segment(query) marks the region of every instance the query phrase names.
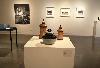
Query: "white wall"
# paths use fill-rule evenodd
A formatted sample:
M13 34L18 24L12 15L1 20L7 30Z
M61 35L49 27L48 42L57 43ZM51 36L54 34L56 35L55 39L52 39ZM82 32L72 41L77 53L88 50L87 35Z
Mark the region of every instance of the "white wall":
M53 33L57 33L57 31L56 31L61 23L62 26L65 34L70 35L88 36L92 36L93 23L95 19L96 21L97 19L97 17L100 16L100 0L1 0L0 2L0 6L2 6L2 8L0 10L0 23L8 23L12 25L12 26L16 26L18 29L18 33L21 34L33 34L31 35L39 34L39 25L42 21L43 17L44 18L46 23L48 27L49 28L50 28L55 32ZM30 15L31 21L30 19L30 24L25 24L27 25L21 24L23 25L19 24L15 24L14 9L14 4L18 4L19 3L28 3L30 6L30 13L31 11ZM55 7L55 17L53 18L46 18L45 13L45 7ZM80 7L85 8L85 18L76 18L75 12L77 7ZM69 17L60 17L60 8L70 8L71 10L71 16ZM100 27L100 23L98 23L97 26L97 36L100 36L100 30L99 32Z

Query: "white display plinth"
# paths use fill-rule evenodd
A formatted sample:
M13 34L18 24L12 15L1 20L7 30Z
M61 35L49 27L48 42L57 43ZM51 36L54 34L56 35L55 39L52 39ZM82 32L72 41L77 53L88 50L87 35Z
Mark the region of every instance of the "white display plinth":
M64 37L63 40L58 40L54 43L56 44L50 45L48 45L42 44L42 39L38 39L40 38L38 36L34 36L25 44L24 49L24 60L25 68L73 68L74 66L74 60L75 52L75 48L71 42L69 38L70 37Z

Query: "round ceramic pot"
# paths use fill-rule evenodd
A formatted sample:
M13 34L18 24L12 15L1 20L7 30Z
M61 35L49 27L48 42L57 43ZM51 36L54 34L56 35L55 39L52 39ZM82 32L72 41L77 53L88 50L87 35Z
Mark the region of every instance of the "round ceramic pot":
M51 45L55 43L56 39L43 39L43 43L49 45Z

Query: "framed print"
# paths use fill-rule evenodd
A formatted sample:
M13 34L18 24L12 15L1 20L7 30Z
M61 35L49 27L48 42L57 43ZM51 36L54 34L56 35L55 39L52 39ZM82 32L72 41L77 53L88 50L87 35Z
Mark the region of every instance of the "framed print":
M63 17L69 17L70 15L70 8L61 8L60 11L60 16Z
M46 7L46 18L54 18L54 7Z
M82 9L76 8L76 18L84 18L85 14L84 15L84 10Z
M30 13L29 4L14 4L15 16L15 24L30 24Z

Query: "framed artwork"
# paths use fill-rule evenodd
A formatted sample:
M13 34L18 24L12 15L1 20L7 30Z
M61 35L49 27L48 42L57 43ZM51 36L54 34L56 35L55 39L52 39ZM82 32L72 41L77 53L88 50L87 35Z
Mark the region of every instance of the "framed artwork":
M54 18L54 7L46 7L46 18Z
M70 15L70 8L61 8L60 11L60 16L63 17L69 17Z
M84 15L84 10L82 9L76 8L76 18L84 18L85 14Z
M30 24L30 13L29 4L14 4L15 16L15 24Z

